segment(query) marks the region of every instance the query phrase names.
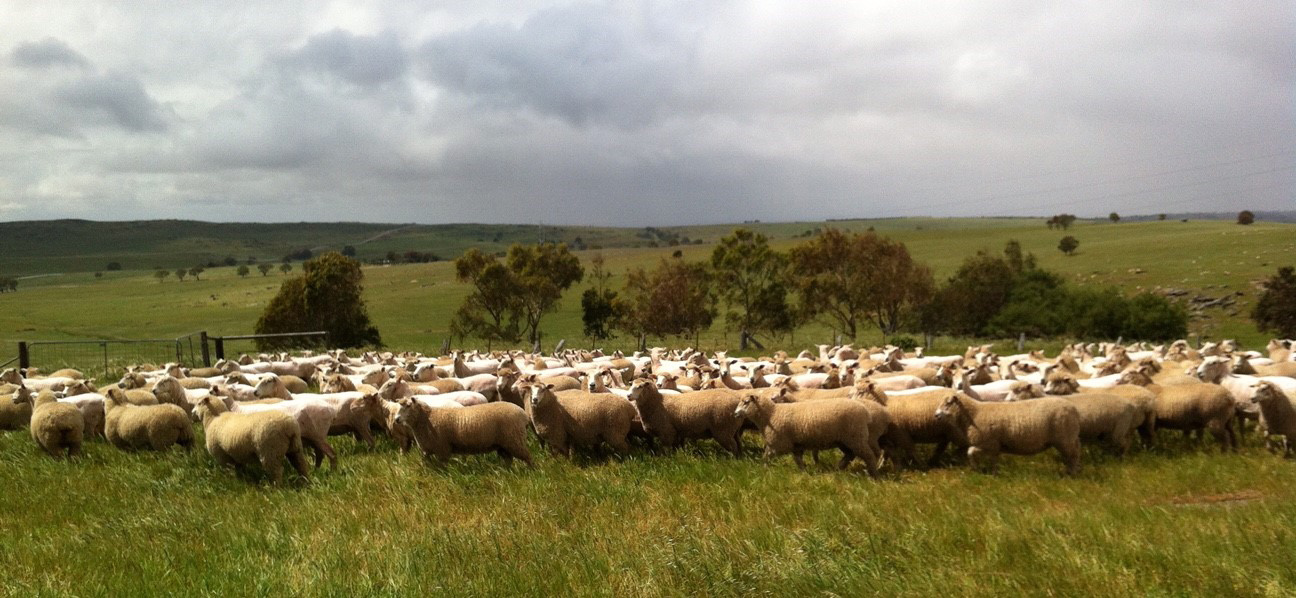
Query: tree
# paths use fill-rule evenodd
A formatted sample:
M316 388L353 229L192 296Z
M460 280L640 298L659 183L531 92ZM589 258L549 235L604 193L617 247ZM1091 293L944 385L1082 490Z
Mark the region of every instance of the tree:
M328 252L303 263L303 274L286 280L255 325L256 334L266 334L322 330L328 333L328 343L335 347L346 348L383 345L378 331L371 323L363 296L363 272L359 262L335 252ZM287 343L296 344L300 341L284 341L280 339L258 339L258 348L262 350L283 347Z
M196 266L189 269L189 274L196 280L200 280L199 275L205 271L205 268L201 266Z
M1296 271L1289 265L1281 268L1263 284L1264 290L1252 310L1251 317L1259 330L1273 334L1281 338L1296 338Z
M171 274L169 270L164 270L158 269L160 270L155 271L154 277L158 279L160 283L167 277Z
M115 261L110 263L106 264L105 270L112 271L118 271L123 269L121 263Z
M1238 213L1237 219L1237 223L1241 225L1249 225L1255 222L1255 216L1250 210L1244 210Z
M1059 214L1051 217L1046 223L1049 229L1057 228L1063 230L1069 229L1076 219L1076 216L1069 214Z
M1058 248L1060 250L1065 254L1069 256L1073 254L1079 245L1079 241L1074 237L1069 235L1062 238L1059 243Z
M175 272L176 277L183 282L184 278L188 275L188 270L184 268L178 268Z
M611 338L617 312L618 294L606 286L612 275L605 268L605 258L599 252L591 260L590 278L595 285L583 292L581 297L583 333L593 341L597 341Z
M571 253L565 244L546 243L537 245L526 245L514 244L509 250L504 262L518 284L518 302L523 330L532 344L540 339L538 327L543 316L555 310L564 291L583 278L584 270L578 257Z
M731 309L726 315L727 321L738 325L740 332L740 349L746 349L749 335L757 331L783 332L793 328L793 318L786 300L787 292L785 280L787 257L769 248L768 240L764 235L740 228L720 240L712 252L711 261L713 281L717 294Z
M618 327L631 335L660 337L673 336L694 336L710 326L715 316L707 267L700 263L689 263L683 260L662 258L656 268L650 272L638 267L628 272L624 292L624 298L619 307Z
M923 325L928 332L947 332L958 335L976 336L985 335L992 320L1008 301L1016 274L1008 260L982 250L964 260L956 272L936 294L923 313Z
M281 273L285 275L293 269L292 264L285 262L280 265L279 269Z
M246 265L239 265L236 272L240 277L245 278L250 274L250 268Z
M513 343L520 340L520 311L517 306L517 285L508 269L496 259L473 247L455 260L456 280L471 284L473 288L453 317L450 326L451 333L462 338L472 336L486 340L489 349L493 342Z
M789 254L789 284L799 295L802 315L823 320L854 340L862 322L871 320L887 335L898 330L904 317L926 301L934 287L929 268L913 261L904 244L881 237L874 232L847 234L834 228L826 228L811 240L793 248Z
M264 277L269 274L267 273L272 270L273 266L268 263L260 263L257 267Z
M232 256L228 256L224 258L223 263L226 266L234 266L239 262L236 258Z
M1167 214L1163 213L1159 213L1158 215L1158 219L1159 221L1163 221L1167 219Z
M351 245L347 245L342 248L341 254L348 257L355 257L357 254L356 248Z
M1121 219L1118 213L1114 212L1111 212L1108 217L1113 223L1118 223Z
M16 292L18 283L17 279L13 277L0 277L0 293L7 292Z

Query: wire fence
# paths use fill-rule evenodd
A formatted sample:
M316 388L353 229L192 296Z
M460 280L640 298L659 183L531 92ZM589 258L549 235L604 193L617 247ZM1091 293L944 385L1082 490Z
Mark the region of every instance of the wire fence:
M63 341L23 341L18 343L19 356L0 364L0 368L12 366L16 361L19 368L35 368L40 374L48 374L63 368L77 369L90 378L102 381L113 381L120 377L128 366L161 366L167 363L176 363L189 368L209 366L216 360L224 358L228 350L235 358L242 352L256 354L258 342L271 344L279 349L318 348L326 346L327 332L318 332L210 337L204 330L172 339L142 339L134 340L106 339Z

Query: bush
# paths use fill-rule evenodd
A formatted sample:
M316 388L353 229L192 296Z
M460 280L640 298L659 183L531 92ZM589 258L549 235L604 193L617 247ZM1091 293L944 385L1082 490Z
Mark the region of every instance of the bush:
M121 263L113 261L115 262L110 262L106 265L105 269L109 271L118 271L123 269Z
M382 345L379 331L372 325L363 299L362 272L358 261L335 252L329 252L303 263L303 274L286 280L255 325L256 334L316 331L328 331L328 346L345 348ZM299 344L299 340L259 339L257 343L259 350L279 348L286 343Z
M1251 317L1259 330L1271 333L1283 338L1296 338L1296 271L1290 265L1281 268L1263 284L1265 289L1259 298L1251 313Z
M900 348L905 351L913 351L919 344L913 337L907 336L897 336L890 339L890 344Z
M1255 219L1254 214L1248 210L1244 210L1238 213L1237 220L1237 224L1244 225L1248 225L1253 224Z

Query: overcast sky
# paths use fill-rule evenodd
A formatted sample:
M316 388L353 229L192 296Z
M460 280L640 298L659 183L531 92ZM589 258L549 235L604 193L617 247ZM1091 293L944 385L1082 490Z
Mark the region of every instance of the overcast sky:
M189 2L4 0L0 7L0 220L187 218L218 221L533 222L632 226L914 215L1044 215L1296 209L1296 5L1289 1L844 1L534 2L527 0Z

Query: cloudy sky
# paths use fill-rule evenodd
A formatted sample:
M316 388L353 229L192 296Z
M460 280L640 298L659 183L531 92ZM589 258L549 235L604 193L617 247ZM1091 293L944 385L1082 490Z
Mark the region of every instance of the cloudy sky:
M0 220L190 218L215 221L534 222L631 226L913 215L1091 215L1296 208L1296 7L1289 1L872 1L538 2L526 0L191 2L4 1L0 8Z

